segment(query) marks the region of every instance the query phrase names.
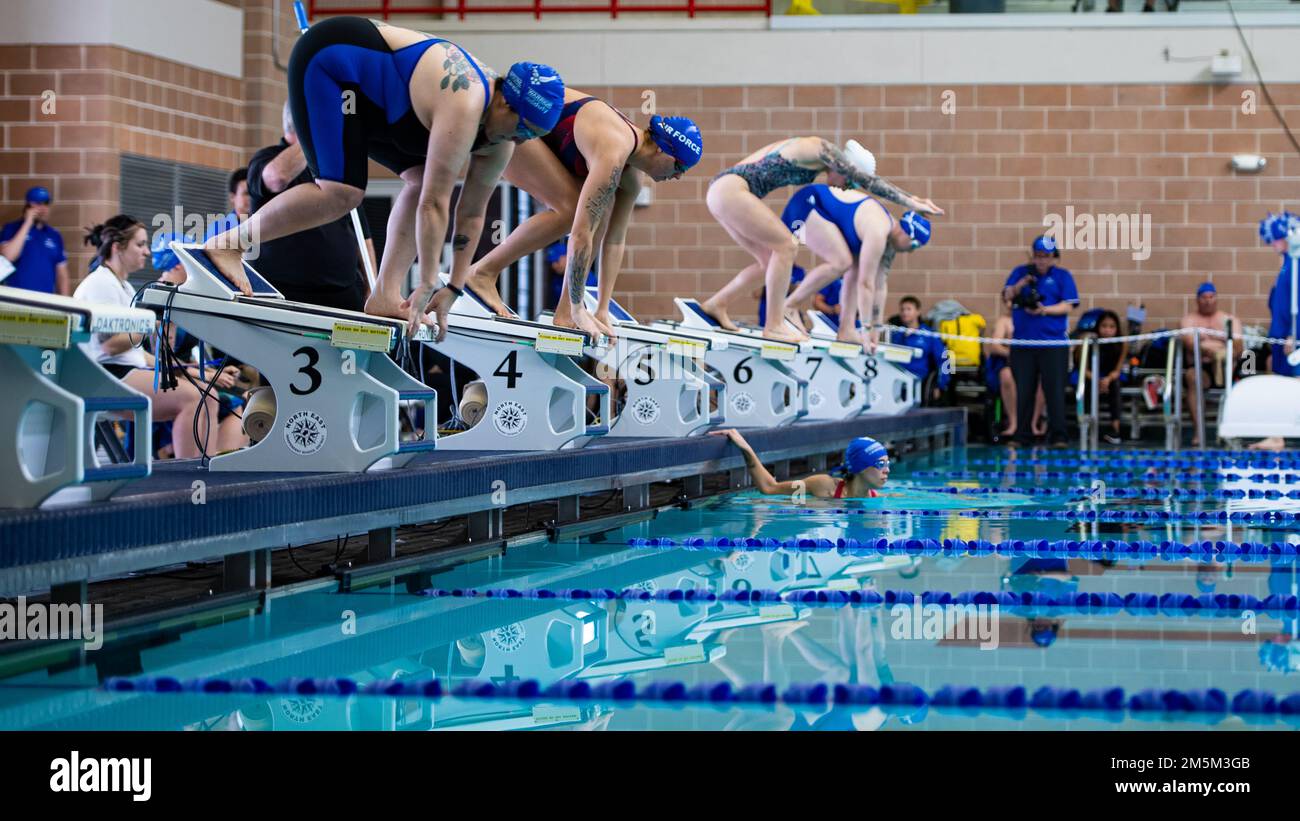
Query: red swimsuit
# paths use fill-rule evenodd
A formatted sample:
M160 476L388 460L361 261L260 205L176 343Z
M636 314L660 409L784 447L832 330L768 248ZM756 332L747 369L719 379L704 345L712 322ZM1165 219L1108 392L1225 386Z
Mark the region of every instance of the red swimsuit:
M835 491L834 498L838 499L843 498L843 494L846 488L847 481L842 479L838 481ZM879 496L878 492L873 489L868 489L868 498L875 498Z

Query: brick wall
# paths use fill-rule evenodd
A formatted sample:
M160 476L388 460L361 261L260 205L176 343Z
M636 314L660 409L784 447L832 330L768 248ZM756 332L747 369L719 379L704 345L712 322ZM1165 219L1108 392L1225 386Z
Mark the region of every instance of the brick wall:
M951 296L991 318L997 314L996 294L1012 266L1024 262L1029 241L1041 231L1043 214L1055 212L1143 213L1152 215L1152 256L1139 263L1129 251L1066 251L1061 263L1075 273L1085 306L1122 307L1131 296L1141 294L1154 321L1174 321L1192 307L1195 285L1212 273L1225 308L1248 320L1266 321L1266 297L1280 265L1276 254L1259 246L1255 225L1265 212L1300 200L1300 161L1260 95L1257 114L1242 113L1242 91L1258 87L1233 85L1027 86L833 86L656 88L658 111L690 113L703 129L707 154L700 166L682 180L656 186L654 205L636 212L621 288L632 311L645 318L673 315L672 296L710 293L751 260L710 217L702 199L713 174L767 143L795 135L821 135L839 142L854 137L876 153L881 173L907 190L934 199L949 215L936 221L932 244L913 255L900 255L889 283L893 298L914 292L928 305ZM608 99L641 122L642 88L583 88ZM1273 86L1272 94L1290 123L1300 123L1300 85ZM1265 173L1240 176L1228 167L1231 153L1261 153L1270 159ZM956 115L940 112L941 94L949 87L955 93ZM766 203L779 214L792 190L770 194Z
M74 281L79 278L92 254L82 246L83 227L112 216L119 208L119 157L125 153L228 170L243 164L254 149L279 139L281 107L285 96L283 74L274 68L271 55L271 0L228 0L229 4L245 9L244 78L229 77L119 47L62 45L0 46L0 119L4 138L0 153L0 217L7 221L20 217L22 194L33 185L46 185L54 195L51 223L63 233ZM283 3L281 59L286 60L297 34L292 22L291 3ZM53 111L48 107L45 91L53 91ZM148 222L152 215L134 215Z

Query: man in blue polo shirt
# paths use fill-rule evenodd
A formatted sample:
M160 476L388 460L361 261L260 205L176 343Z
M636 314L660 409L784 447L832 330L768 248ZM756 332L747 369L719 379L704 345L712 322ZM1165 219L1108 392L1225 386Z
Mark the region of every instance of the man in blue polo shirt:
M0 231L0 252L14 267L13 273L0 284L7 286L63 295L70 295L67 259L61 234L48 224L51 196L47 188L35 187L28 190L22 219L8 223Z
M1040 380L1046 400L1049 426L1048 434L1052 447L1068 446L1064 394L1069 364L1067 341L1068 314L1078 304L1079 296L1071 272L1054 264L1061 254L1053 238L1041 236L1033 241L1031 263L1014 268L1004 287L1004 297L1013 303L1013 340L1043 340L1060 341L1061 345L1043 346L1012 345L1009 362L1016 382L1019 420L1033 419L1035 397ZM1016 437L1022 444L1032 444L1030 426L1022 426Z

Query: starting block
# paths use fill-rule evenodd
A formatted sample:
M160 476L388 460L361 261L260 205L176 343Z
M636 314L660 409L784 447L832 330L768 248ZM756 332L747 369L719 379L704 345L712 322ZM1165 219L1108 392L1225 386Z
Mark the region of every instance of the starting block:
M34 508L45 502L103 500L128 481L150 475L151 407L148 398L119 381L88 356L80 346L95 334L152 334L156 322L152 312L94 303L21 289L0 287L0 376L7 388L0 394L0 427L8 433L0 439L0 467L7 479L0 486L0 507ZM96 458L96 420L102 416L129 419L133 425L133 459L124 463L99 465Z
M609 431L610 401L608 386L586 373L578 362L592 343L585 332L496 315L469 289L451 308L446 337L440 343L428 338L423 343L476 373L482 382L481 415L468 430L444 436L439 443L440 449L504 451L549 451L578 447ZM596 420L588 422L589 400L597 404Z
M656 329L695 334L723 344L713 344L705 354L705 364L718 373L726 384L726 403L724 424L729 426L760 427L778 427L790 424L808 414L808 381L793 372L791 366L801 351L813 351L811 344L798 345L768 340L754 333L726 331L692 299L676 298L675 302L682 316L681 322L659 321L651 326Z
M915 348L887 343L878 343L874 354L860 353L857 358L842 360L865 380L867 389L863 412L879 415L899 415L921 403L921 380L901 365L921 353ZM820 311L809 311L812 323L809 334L815 339L825 341L835 340L838 332L838 321Z
M808 419L839 421L857 416L864 412L869 401L867 382L862 368L857 366L864 354L862 345L811 335L811 350L801 350L790 369L808 382ZM787 326L793 330L799 330L788 319Z
M680 332L669 332L640 324L622 306L611 300L610 319L619 329L619 337L603 346L587 348L587 355L597 362L597 374L607 374L621 381L625 392L614 400L609 437L673 438L697 435L724 421L726 384L705 372L701 362L714 341L707 337ZM594 313L597 306L596 288L587 288L586 306ZM551 321L548 313L542 321Z
M388 355L406 337L406 321L287 301L246 262L243 267L255 294L246 298L219 272L201 246L174 242L170 244L186 270L187 281L178 287L154 282L141 290L139 301L166 322L174 322L211 345L255 367L272 388L275 396L274 418L267 435L246 449L213 457L208 466L213 470L332 472L361 472L385 459L385 465L402 466L417 454L436 448L436 431L430 421L436 418L436 393L400 368ZM400 417L403 406L424 405L425 436L402 439ZM421 326L415 338L428 338L428 329Z

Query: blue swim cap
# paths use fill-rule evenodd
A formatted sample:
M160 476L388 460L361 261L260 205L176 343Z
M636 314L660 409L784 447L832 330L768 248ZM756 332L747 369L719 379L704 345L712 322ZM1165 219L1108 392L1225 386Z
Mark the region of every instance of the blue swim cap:
M845 451L843 464L840 469L848 475L854 475L870 467L877 467L889 458L886 448L874 439L867 437L859 437L850 442Z
M1054 623L1049 626L1036 628L1031 628L1031 638L1035 645L1045 648L1049 646L1055 642L1059 629L1058 625Z
M1290 224L1300 219L1289 212L1275 215L1270 212L1259 224L1259 232L1262 242L1267 244L1287 237Z
M31 187L26 193L25 198L26 203L33 204L46 204L50 203L52 198L49 190L42 186Z
M656 115L651 118L649 127L653 140L660 149L673 157L684 166L689 169L698 163L702 156L702 135L697 125L687 117L664 117Z
M167 232L158 232L154 237L151 248L152 254L152 266L155 271L162 272L168 271L180 264L177 255L168 245L169 241L186 242L186 238L182 234Z
M1032 251L1036 253L1046 253L1051 254L1056 257L1059 257L1060 253L1055 239L1044 235L1036 238L1032 244Z
M548 264L552 264L562 257L566 256L567 252L567 237L550 245L546 250L546 256Z
M510 107L529 123L548 133L559 120L563 106L565 87L560 75L551 67L539 63L519 62L511 66L504 80L502 88L503 97Z
M1212 282L1208 281L1201 284L1198 288L1196 292L1197 297L1203 294L1208 293L1217 294L1217 290Z
M907 211L899 218L899 224L902 229L912 240L912 248L916 249L928 243L931 235L931 225L927 218L915 211Z

